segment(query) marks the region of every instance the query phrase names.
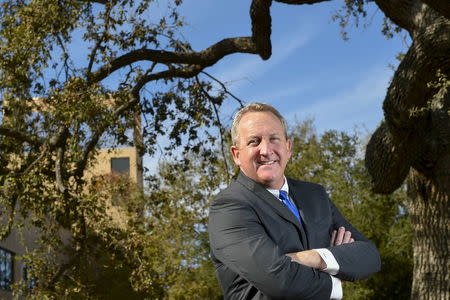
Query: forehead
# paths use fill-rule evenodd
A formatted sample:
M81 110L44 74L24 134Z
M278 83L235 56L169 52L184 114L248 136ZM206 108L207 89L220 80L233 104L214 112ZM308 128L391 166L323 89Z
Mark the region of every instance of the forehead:
M270 112L249 112L243 115L239 123L239 133L246 135L265 135L284 134L284 129L280 119L279 121L277 116Z

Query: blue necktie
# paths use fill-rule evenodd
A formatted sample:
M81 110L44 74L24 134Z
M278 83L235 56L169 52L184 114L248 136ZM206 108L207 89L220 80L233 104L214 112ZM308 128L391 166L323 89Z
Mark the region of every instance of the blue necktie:
M300 223L302 223L301 218L299 214L299 212L296 207L288 198L287 192L283 190L280 190L279 192L279 196L284 205L286 205L297 218L298 219Z

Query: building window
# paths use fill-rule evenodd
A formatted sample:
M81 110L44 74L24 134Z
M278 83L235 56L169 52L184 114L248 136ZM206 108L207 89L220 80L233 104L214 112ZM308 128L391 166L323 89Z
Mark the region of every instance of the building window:
M31 271L31 267L24 265L23 268L23 279L25 282L28 289L31 290L37 285L37 281L36 277L32 276L30 276Z
M129 157L122 157L118 158L111 158L111 168L112 172L122 174L127 174L128 176L130 169L130 161Z
M13 253L4 249L0 248L0 289L3 290L11 290L11 285L13 281Z

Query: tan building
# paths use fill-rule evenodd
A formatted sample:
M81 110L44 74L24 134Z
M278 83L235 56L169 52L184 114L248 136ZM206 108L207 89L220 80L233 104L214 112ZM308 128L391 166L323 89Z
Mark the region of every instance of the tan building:
M11 284L22 279L28 280L26 267L18 257L37 246L34 242L38 234L32 230L27 230L19 234L14 231L4 240L0 242L0 299L8 300L12 299ZM133 147L128 148L106 149L99 150L94 166L84 173L86 177L98 176L114 174L128 175L131 181L142 187L143 180L142 167L142 158L138 154L137 149ZM120 209L112 207L108 211L120 226L121 221L120 214ZM31 280L30 285L34 284Z
M32 230L25 230L19 233L14 230L11 233L4 241L0 241L0 299L4 299L7 300L12 299L11 284L21 279L28 280L26 267L18 257L23 254L29 249L33 249L37 246L34 242L36 239L37 233ZM30 284L34 284L31 279Z
M96 163L93 168L88 170L85 175L86 177L95 176L113 173L126 174L129 176L130 180L142 186L143 182L142 167L142 157L139 156L136 147L131 147L127 148L107 149L100 149L96 159Z
M27 269L19 258L23 254L37 246L34 242L38 234L34 229L24 231L20 234L14 231L4 240L0 241L0 300L7 300L12 299L11 284L22 279L27 280ZM94 176L100 176L112 174L119 174L129 176L130 180L142 188L143 184L142 159L139 155L136 147L127 147L129 148L106 149L99 150L94 165L85 172L85 177L90 178ZM134 117L133 139L135 146L142 143L140 112L135 112ZM113 205L106 211L112 216L114 221L120 226L124 223L120 208ZM40 110L47 110L43 99L35 98L35 105ZM113 99L109 98L105 98L108 106ZM0 227L2 224L4 219L0 219ZM34 284L32 280L28 283ZM8 105L4 103L3 107Z

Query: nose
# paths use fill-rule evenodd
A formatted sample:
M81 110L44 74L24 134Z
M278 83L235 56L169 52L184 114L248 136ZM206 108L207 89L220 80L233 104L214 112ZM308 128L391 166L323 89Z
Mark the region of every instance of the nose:
M265 156L269 156L273 151L271 143L266 139L263 139L260 143L260 155Z

